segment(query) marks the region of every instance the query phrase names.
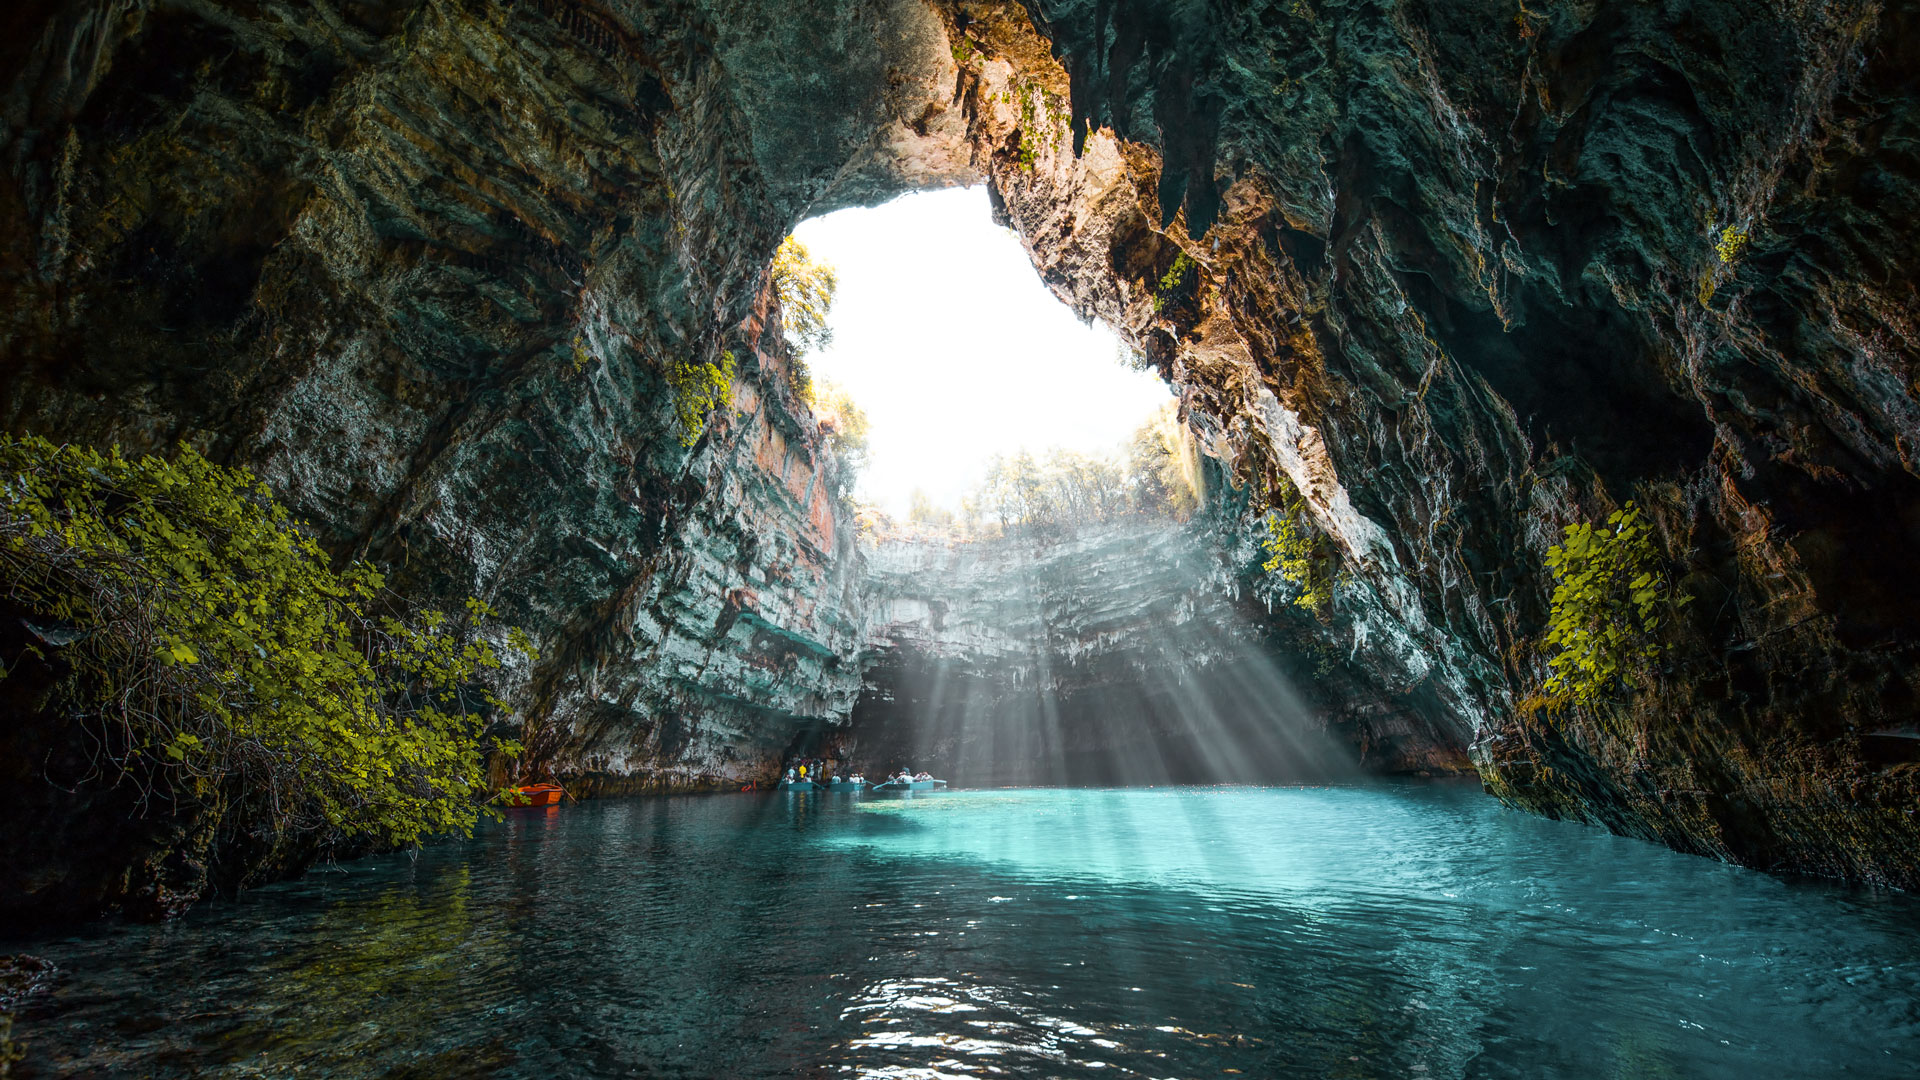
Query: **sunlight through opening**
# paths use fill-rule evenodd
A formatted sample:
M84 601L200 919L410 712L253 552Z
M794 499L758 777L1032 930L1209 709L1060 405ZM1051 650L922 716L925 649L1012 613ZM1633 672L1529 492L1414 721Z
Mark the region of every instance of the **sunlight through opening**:
M917 489L932 505L954 512L983 479L993 456L1059 449L1099 457L1114 457L1131 436L1173 400L1159 376L1127 366L1128 351L1107 326L1083 323L1042 284L1013 231L994 224L984 187L913 193L876 208L843 210L804 222L793 233L815 259L834 266L839 284L828 320L833 340L804 357L815 380L839 386L866 415L870 424L868 460L855 490L856 499L905 521Z

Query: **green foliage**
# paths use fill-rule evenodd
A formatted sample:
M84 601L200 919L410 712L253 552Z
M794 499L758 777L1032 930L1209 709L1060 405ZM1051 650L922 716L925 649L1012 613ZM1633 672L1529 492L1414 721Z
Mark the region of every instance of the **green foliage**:
M1284 490L1278 506L1269 512L1265 521L1267 536L1262 539L1262 546L1268 557L1261 566L1266 573L1277 575L1294 589L1293 604L1319 617L1325 612L1333 597L1333 581L1325 568L1326 562L1311 526L1300 523L1305 519L1305 504L1291 484L1283 482Z
M837 288L837 271L831 264L813 259L805 246L789 235L777 249L771 271L780 305L783 329L792 352L792 379L795 390L804 398L811 397L812 377L804 359L806 353L828 347L833 339L829 319Z
M838 455L844 466L841 473L842 495L851 487L852 481L868 462L870 427L869 419L844 388L830 381L818 380L808 386L808 402L829 445Z
M682 445L690 447L697 442L705 427L707 416L727 400L736 368L735 355L730 351L722 352L722 363L717 365L692 358L680 358L669 362L666 372L667 380L673 392L676 415L682 434Z
M832 339L829 317L837 289L837 271L831 264L813 259L807 248L790 235L777 249L772 266L772 275L781 306L784 329L797 355L826 348Z
M1731 265L1743 257L1750 242L1750 235L1748 231L1732 225L1717 228L1711 216L1708 221L1708 236L1713 239L1714 250L1719 261L1717 265L1710 265L1702 271L1697 290L1697 300L1703 307L1710 306L1717 291L1720 268Z
M1722 264L1731 264L1739 259L1750 242L1749 232L1730 225L1720 231L1715 243L1715 251Z
M1691 599L1680 595L1660 568L1661 559L1648 526L1641 521L1639 509L1631 501L1608 517L1605 528L1582 523L1567 526L1562 543L1549 549L1546 562L1556 581L1545 643L1554 650L1548 662L1552 672L1544 688L1549 702L1583 705L1596 701L1630 678L1632 667L1658 656L1662 649L1652 636L1672 613Z
M1179 251L1166 273L1159 279L1154 295L1154 307L1157 312L1162 310L1168 296L1181 285L1196 264L1184 251Z
M954 513L948 509L935 504L923 489L916 487L910 492L909 507L909 521L914 524L935 529L953 529L958 524Z
M370 613L384 586L381 574L362 563L334 573L326 556L252 475L217 466L184 446L176 459L137 458L0 436L0 594L9 605L73 638L60 655L70 673L61 688L61 704L82 722L98 724L119 775L153 778L172 774L174 791L207 794L231 778L275 808L285 829L326 829L403 846L433 834L470 831L482 791L481 720L499 702L475 681L501 661L475 627L493 612L470 599L464 619L424 610L408 621ZM515 631L512 646L531 652L526 636Z
M1114 520L1130 511L1122 470L1117 461L1056 449L1041 458L1024 449L1010 456L996 456L990 463L985 478L969 500L975 512L992 514L1003 533L1019 531L1044 535L1064 531L1081 524Z
M1200 451L1189 427L1180 417L1177 405L1169 401L1135 432L1126 446L1125 475L1129 501L1136 514L1184 521L1197 512L1204 500L1205 488L1200 467Z
M0 1079L12 1076L12 1065L25 1059L26 1044L12 1039L14 1017L7 1013L0 1013Z
M1025 449L1011 456L995 456L982 483L963 502L963 513L975 530L986 517L1003 533L1062 534L1081 526L1138 516L1184 520L1197 511L1202 498L1197 447L1172 403L1136 431L1123 456L1096 456L1055 449L1040 457Z
M969 69L976 60L984 59L984 55L972 41L963 35L961 35L951 42L951 52L955 65L962 69Z
M1331 580L1315 571L1315 544L1309 531L1298 526L1291 515L1276 511L1269 513L1266 523L1268 535L1261 543L1269 557L1262 565L1266 572L1276 574L1296 588L1293 604L1316 615L1320 614L1332 598Z
M1168 271L1159 279L1159 293L1166 293L1177 287L1185 277L1188 272L1195 265L1193 261L1184 251L1180 251L1176 256Z
M1019 108L1019 139L1015 159L1023 171L1032 172L1036 165L1040 148L1048 142L1056 142L1065 136L1069 127L1070 113L1065 99L1040 85L1023 81L1016 83L1003 98Z

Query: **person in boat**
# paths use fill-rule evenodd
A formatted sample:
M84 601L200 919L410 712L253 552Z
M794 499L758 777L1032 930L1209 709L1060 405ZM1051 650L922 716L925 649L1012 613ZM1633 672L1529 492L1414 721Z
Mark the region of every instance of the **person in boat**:
M789 766L786 772L785 778L788 783L794 782L796 775L794 767Z
M932 779L931 774L923 771L912 776L914 781L924 781Z

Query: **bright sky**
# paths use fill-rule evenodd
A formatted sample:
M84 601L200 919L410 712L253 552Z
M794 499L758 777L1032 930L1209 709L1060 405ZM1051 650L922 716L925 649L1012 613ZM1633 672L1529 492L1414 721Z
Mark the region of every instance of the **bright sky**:
M832 263L838 271L838 290L830 318L833 346L806 357L814 376L841 384L871 420L870 462L855 495L904 519L913 488L923 488L935 503L953 508L980 479L991 456L1027 447L1037 453L1054 446L1093 454L1113 450L1171 396L1157 375L1132 371L1119 361L1120 343L1104 325L1085 326L1045 288L1013 233L993 224L984 187L910 194L878 208L845 210L803 222L794 232L815 259Z

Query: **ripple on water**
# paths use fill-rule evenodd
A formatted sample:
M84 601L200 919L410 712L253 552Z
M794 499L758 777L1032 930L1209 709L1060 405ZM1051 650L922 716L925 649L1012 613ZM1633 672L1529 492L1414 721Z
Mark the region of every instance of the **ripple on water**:
M515 814L470 841L354 864L200 908L178 923L0 945L48 955L66 974L22 1016L30 1076L616 1077L1612 1077L1907 1076L1920 1041L1920 945L1913 897L1765 877L1579 827L1505 812L1474 791L1439 785L1377 788L962 792L884 802L797 795L636 800Z

